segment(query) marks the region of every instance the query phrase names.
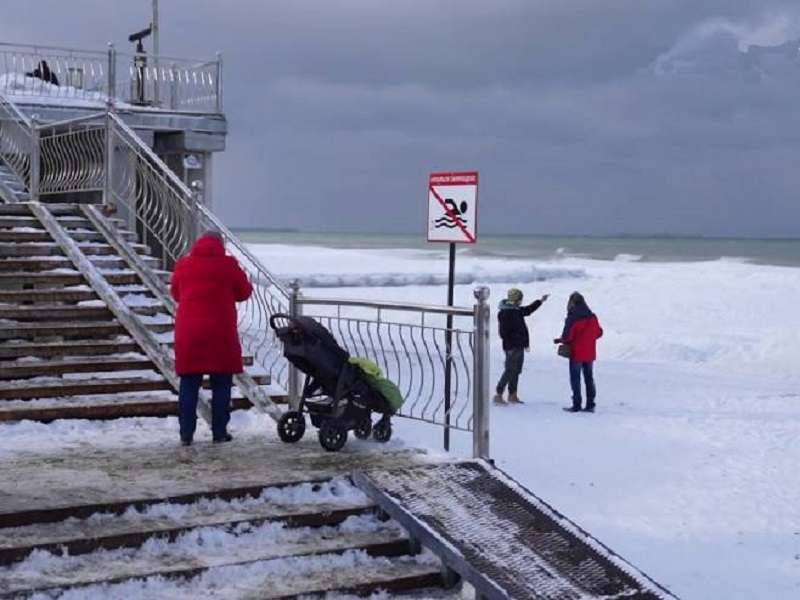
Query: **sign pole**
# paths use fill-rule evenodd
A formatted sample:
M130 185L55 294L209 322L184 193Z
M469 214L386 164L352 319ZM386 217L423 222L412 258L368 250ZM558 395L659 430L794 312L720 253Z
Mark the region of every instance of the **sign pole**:
M452 336L453 318L452 313L448 313L446 321L445 342L445 350L446 354L445 361L444 392L445 426L444 424L444 449L449 452L450 446L450 425L451 391L452 353ZM449 245L449 268L447 298L447 306L452 307L454 300L454 286L455 270L456 244L451 242Z

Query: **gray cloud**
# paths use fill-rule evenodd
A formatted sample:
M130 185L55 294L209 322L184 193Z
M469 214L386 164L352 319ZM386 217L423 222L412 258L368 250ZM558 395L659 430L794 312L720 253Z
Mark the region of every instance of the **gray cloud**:
M800 37L800 8L778 0L677 0L669 3L634 0L497 0L410 0L399 4L353 0L277 3L257 1L161 0L162 50L176 55L208 55L220 49L225 57L226 108L230 122L229 148L215 163L215 202L222 217L232 225L293 226L313 230L424 231L427 174L433 170L475 168L481 171L481 227L484 232L609 233L677 233L723 235L797 235L800 144L800 53L745 53L749 45L775 46ZM4 0L3 40L102 48L109 39L127 48L126 34L148 23L150 2L124 3L84 0Z

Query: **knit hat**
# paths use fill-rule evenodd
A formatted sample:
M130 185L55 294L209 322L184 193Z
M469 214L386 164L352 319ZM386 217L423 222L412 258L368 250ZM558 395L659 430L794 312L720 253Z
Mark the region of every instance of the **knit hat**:
M223 236L220 231L214 230L205 230L200 237L207 237L217 239L221 241L224 241Z
M523 294L521 290L517 288L512 288L508 290L507 295L508 300L513 303L520 303L523 298Z

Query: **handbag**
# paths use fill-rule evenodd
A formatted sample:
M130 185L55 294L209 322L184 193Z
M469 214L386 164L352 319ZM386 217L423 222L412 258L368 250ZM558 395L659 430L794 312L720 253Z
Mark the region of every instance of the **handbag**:
M558 345L557 350L558 355L566 358L570 358L571 354L571 345L562 343Z

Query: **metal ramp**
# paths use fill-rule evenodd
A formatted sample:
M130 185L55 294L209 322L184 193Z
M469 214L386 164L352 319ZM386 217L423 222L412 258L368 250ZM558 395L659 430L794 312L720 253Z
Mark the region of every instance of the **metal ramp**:
M434 465L426 465L384 472L362 472L354 474L354 481L391 517L398 521L421 543L442 557L447 566L475 588L477 594L487 599L576 600L600 599L641 600L674 599L673 595L495 467L481 460Z

